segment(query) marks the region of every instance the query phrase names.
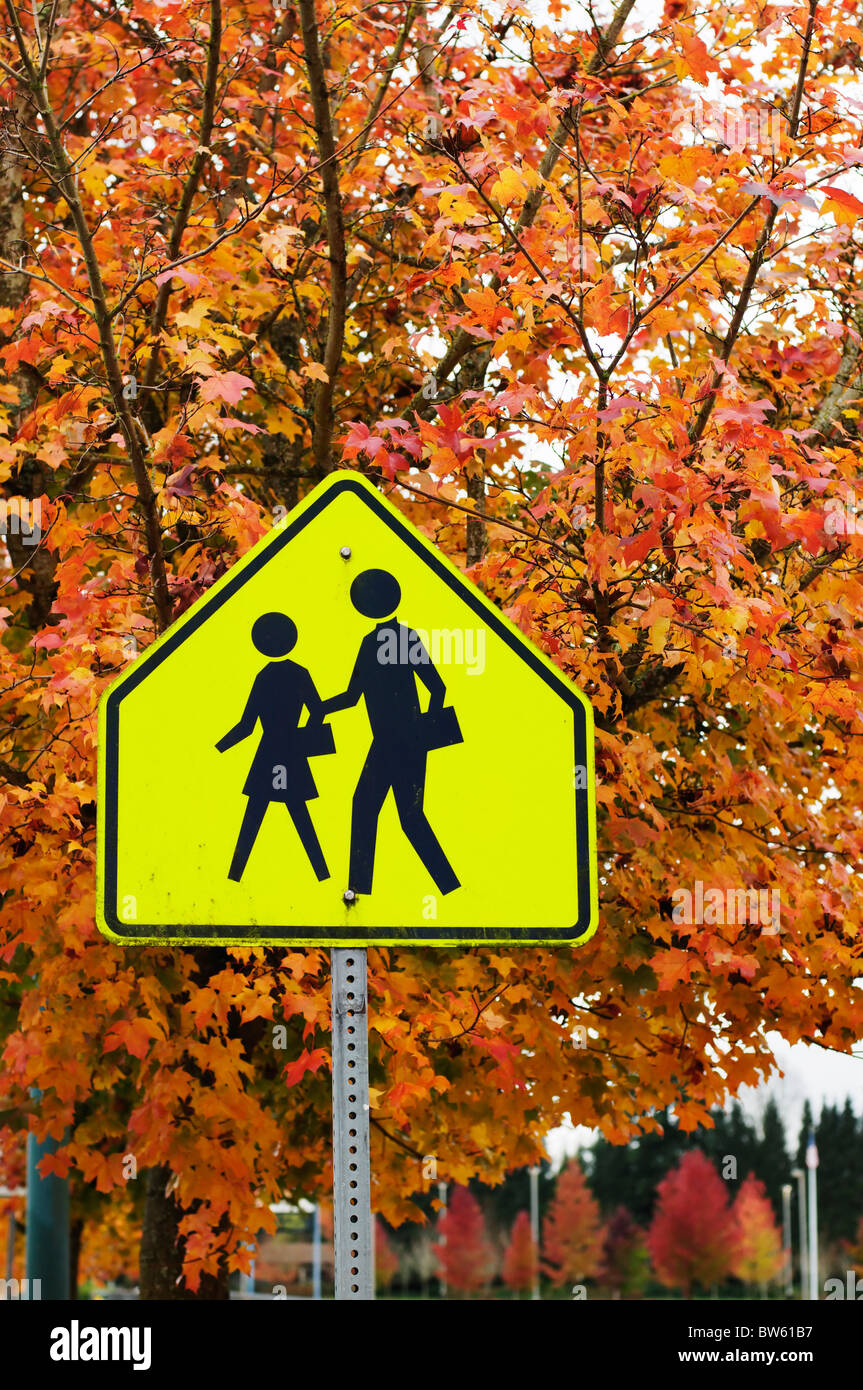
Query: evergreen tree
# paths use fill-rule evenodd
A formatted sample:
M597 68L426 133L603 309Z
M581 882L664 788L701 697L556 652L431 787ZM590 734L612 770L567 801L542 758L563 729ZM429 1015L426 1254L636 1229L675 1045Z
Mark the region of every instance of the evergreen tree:
M511 1231L520 1211L528 1209L530 1201L530 1168L526 1166L509 1171L501 1182L493 1186L472 1179L468 1189L480 1200L490 1232L504 1242ZM549 1161L544 1159L539 1163L538 1192L540 1221L554 1195L555 1182Z
M814 1130L815 1126L811 1105L807 1097L803 1108L797 1148L795 1167L805 1167L805 1158L810 1132Z
M858 1203L858 1188L860 1176L860 1155L857 1120L849 1101L841 1111L834 1105L825 1105L822 1109L815 1131L819 1160L818 1179L819 1227L823 1240L829 1243L847 1240L853 1236L861 1213Z
M759 1144L758 1134L754 1124L748 1119L739 1101L735 1100L728 1115L726 1134L728 1147L724 1156L735 1160L736 1175L729 1180L725 1171L720 1167L720 1173L726 1180L732 1183L734 1193L741 1187L744 1177L755 1168Z
M691 1142L672 1120L667 1110L653 1116L661 1125L659 1131L647 1133L625 1146L613 1146L601 1136L594 1145L590 1157L590 1173L591 1187L604 1213L611 1214L621 1203L628 1209L636 1223L646 1227L650 1221L653 1213L658 1185L667 1172L677 1164Z
M790 1181L791 1164L787 1148L785 1129L776 1101L771 1096L765 1107L762 1121L761 1136L757 1146L754 1170L758 1178L763 1182L777 1220L782 1221L782 1185Z
M739 1104L735 1103L730 1109L717 1109L711 1112L713 1127L700 1130L690 1142L690 1147L698 1149L708 1157L726 1184L727 1191L732 1199L739 1189L746 1169L745 1165L755 1146L756 1133Z
M842 1182L847 1195L848 1221L851 1231L855 1231L863 1217L863 1114L858 1118L855 1112L850 1097L845 1102L840 1119L839 1141L844 1158L844 1166Z

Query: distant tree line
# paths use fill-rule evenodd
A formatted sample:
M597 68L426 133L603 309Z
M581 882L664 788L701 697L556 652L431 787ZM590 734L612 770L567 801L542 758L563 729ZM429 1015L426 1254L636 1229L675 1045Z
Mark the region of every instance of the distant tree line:
M686 1134L669 1111L656 1115L658 1129L626 1145L612 1145L601 1137L556 1173L547 1161L539 1166L538 1185L541 1249L535 1247L529 1221L530 1169L515 1170L494 1188L478 1182L450 1189L448 1210L436 1217L429 1200L430 1224L421 1235L407 1226L389 1233L394 1255L390 1272L396 1289L445 1284L449 1296L476 1296L496 1287L506 1296L530 1296L538 1264L545 1296L572 1296L570 1289L588 1281L601 1296L634 1297L671 1288L687 1296L720 1289L737 1297L743 1284L754 1296L784 1292L786 1261L782 1251L782 1186L791 1182L796 1205L795 1168L804 1168L808 1136L813 1132L819 1155L818 1186L822 1276L851 1268L863 1272L863 1122L850 1103L823 1106L816 1122L806 1103L796 1143L788 1137L776 1102L770 1099L758 1124L748 1117L739 1102L712 1114L713 1126ZM795 1256L798 1225L795 1205L793 1224Z
M737 1101L726 1111L713 1111L714 1127L688 1134L681 1131L668 1111L657 1117L661 1129L624 1146L614 1146L600 1137L585 1156L591 1187L605 1214L624 1204L637 1223L646 1227L652 1219L658 1184L690 1148L702 1151L727 1181L733 1196L750 1172L763 1182L778 1221L782 1219L782 1185L792 1181L792 1169L804 1166L808 1136L813 1130L819 1157L818 1182L819 1231L825 1244L853 1239L863 1215L863 1116L857 1116L849 1098L842 1107L824 1104L815 1123L808 1100L805 1104L797 1140L789 1142L777 1104L772 1098L766 1104L760 1126L749 1118ZM730 1176L729 1158L733 1160L737 1176Z

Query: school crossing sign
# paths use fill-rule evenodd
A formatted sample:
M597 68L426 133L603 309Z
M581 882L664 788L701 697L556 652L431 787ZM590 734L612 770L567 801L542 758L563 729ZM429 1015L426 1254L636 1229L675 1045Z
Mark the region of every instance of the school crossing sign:
M354 472L333 474L220 580L106 691L100 706L99 925L111 939L128 943L358 945L370 944L573 943L586 940L596 926L596 866L592 712L586 699L492 604L372 486Z

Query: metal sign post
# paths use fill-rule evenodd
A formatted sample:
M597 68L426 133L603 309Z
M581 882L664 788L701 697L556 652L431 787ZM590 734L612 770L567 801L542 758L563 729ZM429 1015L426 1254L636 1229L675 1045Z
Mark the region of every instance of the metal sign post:
M335 948L331 950L334 1234L335 1291L336 1300L369 1300L374 1298L374 1280L370 1201L367 976L367 952L365 948Z

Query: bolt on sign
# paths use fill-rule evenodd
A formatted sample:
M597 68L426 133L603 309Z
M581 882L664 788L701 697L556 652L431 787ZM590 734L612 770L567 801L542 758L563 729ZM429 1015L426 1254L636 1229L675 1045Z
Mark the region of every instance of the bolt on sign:
M333 473L204 595L109 688L100 704L99 926L113 940L126 943L355 945L380 944L578 943L595 931L597 908L592 711L588 702L457 568L360 475Z

